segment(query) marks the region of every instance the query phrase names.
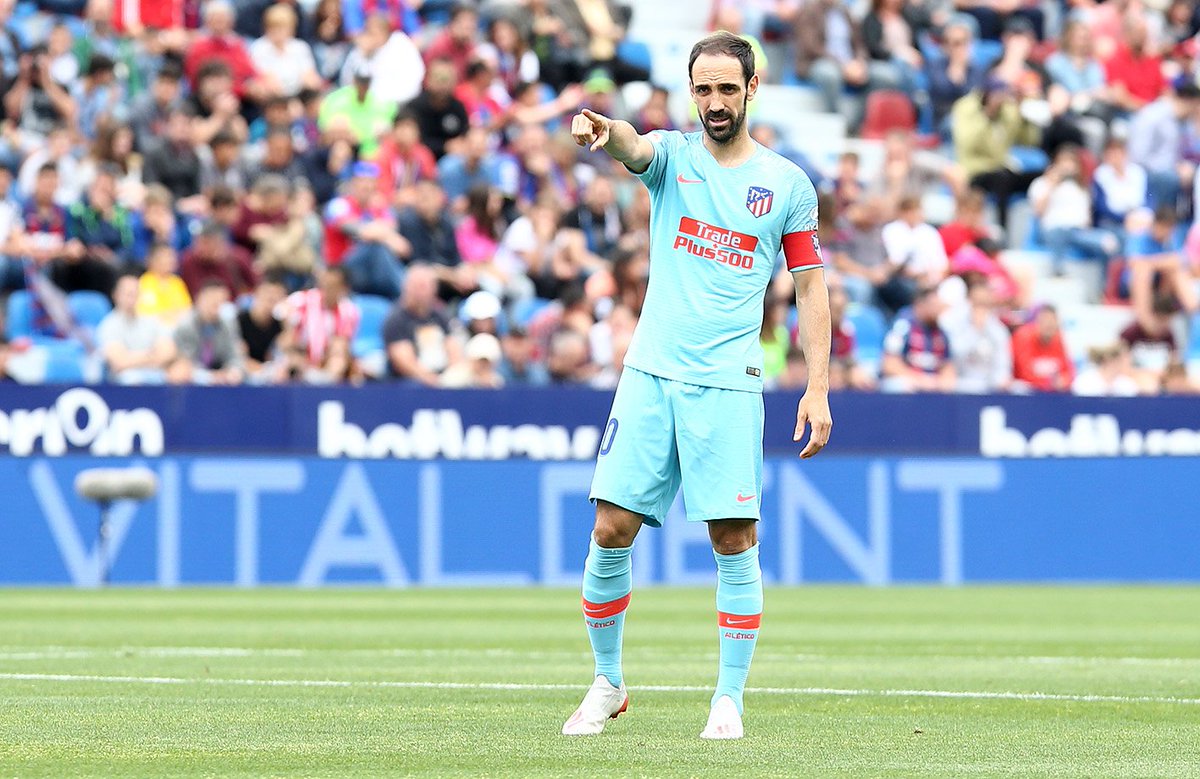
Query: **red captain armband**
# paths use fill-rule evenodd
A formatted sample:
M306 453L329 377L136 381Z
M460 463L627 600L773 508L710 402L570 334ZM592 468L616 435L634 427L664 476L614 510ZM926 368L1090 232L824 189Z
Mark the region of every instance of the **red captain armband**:
M802 270L823 265L823 260L819 242L816 231L803 231L783 235L782 246L788 271Z

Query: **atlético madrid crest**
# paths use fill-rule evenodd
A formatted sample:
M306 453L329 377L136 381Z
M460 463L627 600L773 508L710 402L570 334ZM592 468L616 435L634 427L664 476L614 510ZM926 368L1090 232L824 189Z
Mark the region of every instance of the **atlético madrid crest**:
M773 199L773 191L761 187L751 186L748 190L746 205L749 211L757 218L769 213L772 207Z

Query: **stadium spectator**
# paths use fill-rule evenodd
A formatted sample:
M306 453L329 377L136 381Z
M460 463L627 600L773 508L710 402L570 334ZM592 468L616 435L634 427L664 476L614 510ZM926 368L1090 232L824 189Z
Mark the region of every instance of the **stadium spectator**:
M589 344L586 336L575 330L565 327L552 334L549 343L546 365L552 384L563 385L588 383L594 375L594 367L589 358Z
M957 379L956 388L958 392L978 394L1004 392L1008 390L1013 378L1013 366L1010 334L995 312L995 298L991 285L982 277L969 284L966 303L949 311L941 319L942 327L948 337Z
M1101 261L1106 269L1108 262L1122 249L1118 237L1108 230L1092 227L1092 203L1088 183L1084 178L1078 149L1069 145L1060 148L1045 172L1030 184L1029 198L1040 225L1043 241L1052 251L1052 263L1055 273L1062 275L1067 252L1072 250L1092 259Z
M196 84L192 89L184 108L193 115L192 128L194 141L199 144L206 144L219 133L226 132L244 140L248 134L247 123L241 115L242 105L241 100L235 90L235 81L227 64L221 60L207 60L199 68L195 78Z
M373 18L377 18L390 29L402 30L411 34L421 30L421 18L418 11L423 4L420 0L340 0L344 28L348 34L356 35L368 27Z
M350 83L356 70L365 66L374 73L386 74L386 78L372 79L370 90L373 97L386 103L406 104L420 93L427 67L417 46L407 34L389 23L387 16L381 13L372 13L366 20L362 30L356 34L354 47L347 56L341 70L341 83L345 85Z
M1123 234L1126 219L1132 213L1147 206L1147 172L1139 165L1130 161L1125 140L1119 137L1109 138L1105 146L1102 161L1093 174L1092 197L1097 226Z
M859 364L857 356L857 337L854 324L846 317L849 299L844 288L836 282L829 286L832 336L831 341L830 372L831 389L842 390L846 389L867 390L876 388L876 378L863 366ZM789 364L793 361L791 351L795 351L798 340L798 325L790 335L793 346L788 355Z
M205 282L194 295L195 302L192 311L187 313L173 332L177 356L167 370L167 379L172 383L187 383L221 385L235 385L243 382L242 357L236 321L223 315L223 309L230 300L228 289L222 282L214 279Z
M67 254L73 255L76 260L83 256L83 247L77 243L68 246L68 217L66 209L54 201L59 179L57 167L51 163L46 163L37 172L35 182L31 196L25 203L21 213L22 230L26 238L24 250L38 270L50 267L52 262Z
M1172 297L1160 296L1155 298L1150 316L1146 322L1136 320L1120 332L1119 338L1129 352L1134 377L1143 394L1157 394L1163 383L1167 366L1179 359L1178 346L1172 327L1172 319L1178 308Z
M241 141L230 133L222 132L212 138L207 146L202 146L196 149L201 161L200 184L202 193L209 197L216 188L223 188L240 193L247 189L247 172L241 158Z
M55 189L53 193L54 201L65 207L70 207L78 200L84 188L79 162L72 153L72 134L66 126L59 126L52 129L48 135L45 144L31 152L25 159L18 172L18 191L23 198L30 197L40 171L47 165L52 166L57 173Z
M287 313L283 332L279 337L279 348L285 356L288 376L312 384L338 383L351 378L355 367L350 347L361 321L361 312L350 296L349 280L344 268L336 266L325 269L318 274L316 287L292 293L286 300Z
M255 384L275 383L283 380L281 363L276 361L276 343L283 330L281 319L287 294L286 287L280 275L268 273L264 275L255 289L249 305L240 309L237 316L238 329L245 357L244 364L248 382Z
M165 134L166 121L171 112L183 106L184 102L182 91L182 68L176 59L166 58L157 70L149 89L134 97L129 110L129 122L135 133L136 148L143 153Z
M1151 43L1147 23L1144 17L1137 13L1126 13L1122 22L1123 38L1112 55L1103 63L1112 101L1119 109L1128 112L1137 111L1159 99L1167 87L1163 72L1163 61Z
M311 239L308 217L312 216L312 193L300 187L289 199L286 179L266 176L260 178L244 204L242 212L233 229L233 236L244 246L254 252L256 269L261 273L277 272L283 275L289 287L298 288L311 282L318 255Z
M604 68L618 84L649 80L650 73L640 66L622 59L618 55L618 44L624 39L628 13L612 0L549 0L549 11L562 22L559 44L572 55L572 62L576 67L567 69L567 81L579 81L581 73L597 68Z
M562 221L562 227L580 230L583 234L588 252L610 260L622 235L622 222L612 182L607 176L595 176L584 191L581 204L566 214Z
M318 122L319 128L324 132L337 125L344 125L348 127L355 142L364 158L370 157L377 149L377 139L391 124L397 109L396 104L382 100L369 91L375 75L371 66L364 63L354 71L351 83L329 93L322 102Z
M326 81L335 81L352 46L343 23L342 8L343 0L319 0L311 16L311 21L304 33L304 38L310 45L313 51L319 74Z
M1129 158L1146 171L1149 206L1156 209L1163 207L1176 208L1181 187L1190 182L1191 173L1182 169L1183 123L1193 117L1200 103L1200 87L1193 83L1185 83L1176 89L1145 105L1132 116L1129 125Z
M494 335L499 332L499 321L502 310L501 300L492 293L485 290L479 290L468 296L462 303L459 309L460 320L465 323L468 337L480 333L489 333Z
M798 77L812 82L820 91L826 113L841 113L844 100L853 106L848 119L851 126L857 126L862 117L862 106L865 89L895 86L895 74L887 67L874 66L863 41L859 26L851 17L846 5L838 0L813 0L803 4L796 16L795 25L796 53L796 73Z
M925 221L919 197L909 195L900 200L897 219L884 226L881 235L888 263L888 280L876 288L876 293L886 307L899 311L913 301L915 291L922 286L936 286L945 276L948 266L944 245L936 229Z
M373 294L393 299L399 297L403 275L401 259L411 257L412 245L396 230L396 218L377 189L378 166L373 163L356 163L351 170L351 177L344 194L330 202L325 211L325 241L326 261L331 265L344 265L351 288L358 293Z
M1139 386L1132 374L1132 369L1129 363L1129 352L1123 343L1119 341L1109 346L1094 347L1089 350L1090 365L1077 376L1072 385L1073 394L1089 397L1113 396L1118 397L1131 397L1139 394Z
M92 141L95 137L98 126L109 119L123 97L123 91L116 79L113 61L102 55L96 55L91 58L83 78L70 84L70 93L77 110L77 126L84 138Z
M531 386L538 387L547 385L550 381L549 374L544 365L535 359L535 345L525 328L518 326L511 326L501 339L503 358L499 370L506 386Z
M880 172L876 179L869 184L868 192L884 196L889 217L897 213L900 201L906 197L920 197L944 184L956 192L966 189L961 173L955 165L938 154L917 148L917 142L910 131L897 129L887 132L884 141L884 157Z
M242 187L234 187L235 191L243 191L248 187L252 187L263 176L278 176L289 182L311 181L313 177L310 167L296 155L294 143L290 131L285 128L273 128L268 130L263 143L263 156L258 162L247 169L242 177L243 181Z
M50 60L44 47L36 47L19 55L17 76L7 87L3 99L4 115L15 122L19 132L13 140L18 148L25 152L33 151L43 145L48 135L57 127L73 125L76 120L77 106L67 91L50 74Z
M10 169L0 166L0 294L23 287L24 283L26 240L22 226L21 207L13 192L13 175Z
M496 389L504 386L504 377L499 371L499 366L502 359L502 349L499 339L493 334L484 332L475 334L468 339L463 349L464 360L448 367L441 377L442 386L450 388Z
M670 92L663 87L655 86L644 104L638 109L637 116L631 121L639 133L643 134L658 130L671 130L678 129L670 113L669 102ZM768 125L759 125L760 128ZM773 144L763 144L769 146Z
M964 171L970 184L994 196L999 224L1007 230L1009 199L1014 195L1024 193L1037 173L1014 170L1010 165L1010 153L1014 145L1036 145L1040 139L1039 129L1022 115L1011 86L991 74L979 89L971 92L956 102L951 113L953 142L958 163Z
M266 95L288 98L296 96L303 87L320 88L321 79L317 72L315 59L308 43L295 37L298 21L296 12L291 5L281 2L269 7L263 15L264 35L251 43L248 49L248 54Z
M437 162L431 150L421 142L419 123L415 114L403 109L395 118L391 134L382 140L373 160L380 168L379 188L382 193L392 193L392 207L399 210L414 204L416 196L415 184L421 180L432 180L438 178Z
M99 168L110 167L117 177L117 199L123 206L135 208L145 193L141 168L144 163L134 152L134 139L132 131L127 125L115 123L107 119L98 126L96 136L88 146L86 155L79 163L75 180L78 187L86 187L93 181Z
M199 89L201 68L207 63L215 61L224 64L232 79L232 89L237 98L248 97L256 100L268 95L269 91L257 79L258 75L245 43L234 31L235 9L230 0L208 0L203 7L204 27L189 45L184 62L184 69L194 89Z
M509 117L505 107L496 97L493 92L493 84L497 76L493 63L485 59L474 59L468 64L465 78L457 87L454 94L466 109L469 123L473 126L480 126L493 130L500 129L508 123Z
M1023 99L1038 99L1044 97L1046 82L1045 70L1032 59L1037 41L1035 28L1028 19L1015 15L1005 23L1001 37L1002 47L1000 58L990 66L990 75L1007 83L1016 94Z
M869 10L862 22L862 35L868 54L877 67L886 67L892 71L891 80L902 90L910 92L915 82L916 72L922 67L923 59L916 46L916 34L925 24L916 5L902 0L872 0Z
M1035 32L1043 17L1043 13L1036 3L1029 0L956 0L954 5L973 18L978 25L981 38L998 40L1009 23L1018 19L1029 22Z
M1131 228L1125 246L1127 264L1126 279L1130 303L1139 322L1148 329L1154 329L1153 303L1157 295L1170 296L1188 313L1196 313L1198 306L1196 291L1183 255L1183 237L1178 229L1175 211L1167 206L1156 210L1148 225L1144 213L1137 214L1131 220Z
M461 275L460 267L461 259L455 234L455 225L447 208L448 203L445 193L434 180L419 180L413 188L414 194L412 205L402 210L398 219L399 231L410 243L412 250L410 262L427 264L436 267L440 282L458 286ZM469 290L474 282L466 282Z
M499 185L500 176L500 164L498 159L488 151L488 133L482 128L472 128L458 146L458 150L441 158L438 164L438 178L456 212L462 213L467 206L466 198L468 191L475 187L482 186L486 187Z
M969 189L957 195L954 214L953 219L937 228L947 256L952 258L964 245L975 244L984 239L992 237L987 225L985 215L986 200L982 192L976 189Z
M67 251L64 258L53 263L50 270L52 280L62 290L68 292L85 289L111 294L119 270L134 261L132 254L134 237L132 216L128 210L116 202L116 172L108 168L98 171L84 199L72 205L67 214Z
M167 115L163 136L146 151L142 177L146 184L160 184L166 187L176 201L179 209L186 212L201 212L203 199L197 197L201 192L201 163L192 143L190 119L184 109L175 109Z
M540 77L540 64L536 55L529 47L513 19L505 16L497 16L488 23L485 41L477 46L476 55L495 64L497 71L497 85L507 94L515 98L518 86L522 84L532 84L538 82Z
M462 4L456 6L452 12L448 23L433 39L425 49L423 56L427 67L436 61L447 61L453 65L455 81L461 83L466 79L468 67L475 55L479 34L479 23L478 12L470 5Z
M1013 334L1012 347L1015 380L1034 390L1042 392L1069 392L1075 377L1075 367L1066 350L1061 331L1057 311L1053 306L1045 305L1039 308L1031 321L1018 328Z
M448 142L462 136L470 126L466 108L454 94L457 82L453 64L444 60L435 60L429 64L424 89L409 105L408 109L417 116L422 140L440 160L446 153Z
M113 309L99 323L95 336L96 345L104 361L108 380L120 384L162 384L166 377L165 370L175 356L175 347L169 332L158 319L138 312L140 298L138 277L123 274L117 281L113 293Z
M193 298L197 298L201 289L213 283L218 283L226 289L227 297L231 300L251 291L257 283L257 273L253 267L252 257L245 249L230 242L226 228L215 220L208 220L201 227L192 245L183 255L180 261L180 274Z
M956 373L949 338L937 322L942 308L935 286L923 286L916 291L910 315L898 317L884 340L881 389L888 392L954 392L956 385Z
M460 255L464 263L482 272L486 272L496 254L503 225L502 209L503 203L500 193L494 188L476 184L468 191L465 217L456 226L456 239Z
M955 16L943 27L940 42L940 56L926 59L925 70L935 126L940 128L947 119L955 102L982 84L986 73L986 64L980 62L974 54L975 25L969 17Z
M1059 50L1051 54L1045 62L1045 69L1052 82L1070 96L1072 108L1078 113L1110 118L1112 113L1110 105L1112 98L1106 79L1104 67L1094 55L1094 44L1086 23L1082 18L1071 18L1064 26Z
M146 257L146 270L139 278L136 306L138 316L153 318L166 328L173 328L192 307L192 300L186 285L177 273L178 262L175 250L169 243L155 243L150 247Z
M456 337L452 337L450 320L441 309L437 294L437 274L427 265L412 265L406 274L403 295L389 314L383 326L383 337L386 347L391 375L402 380L415 382L427 386L439 386L441 372L461 359L461 346Z

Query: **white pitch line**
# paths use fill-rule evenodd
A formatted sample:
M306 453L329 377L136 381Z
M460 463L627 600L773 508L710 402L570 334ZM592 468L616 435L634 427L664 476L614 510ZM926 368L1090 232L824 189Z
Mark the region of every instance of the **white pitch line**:
M397 681L299 679L262 679L194 678L151 676L119 676L19 673L0 673L0 680L60 682L83 682L164 685L213 685L281 687L375 688L517 691L541 691L580 690L579 684L537 684L533 683ZM747 687L747 693L788 696L848 697L903 697L988 700L1044 701L1095 703L1143 703L1200 705L1200 699L1168 696L1133 696L1000 691L975 691L799 687L795 688L771 687ZM646 685L632 688L640 692L711 692L711 687L688 685Z
M529 659L587 658L592 656L588 651L529 650L510 648L433 648L417 649L395 648L364 649L320 648L174 647L169 646L90 648L59 646L36 647L0 647L0 661L26 661L140 657L152 658L223 657L237 658L266 657L357 656L380 657L509 657ZM759 651L755 659L761 662L877 661L974 662L1009 662L1036 665L1092 666L1105 664L1176 667L1200 664L1200 658L1167 657L1043 656L952 654L879 655L844 653L799 653ZM710 661L719 657L716 652L682 653L666 653L643 649L636 652L640 658L668 654L674 660Z

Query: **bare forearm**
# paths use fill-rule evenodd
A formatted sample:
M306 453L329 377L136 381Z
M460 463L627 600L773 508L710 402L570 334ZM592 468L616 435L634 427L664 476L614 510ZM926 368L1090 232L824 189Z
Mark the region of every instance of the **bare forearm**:
M829 392L829 360L831 348L831 321L828 294L823 278L809 280L803 289L797 289L797 304L799 309L800 339L808 370L810 390ZM805 273L820 273L820 271L805 271Z

